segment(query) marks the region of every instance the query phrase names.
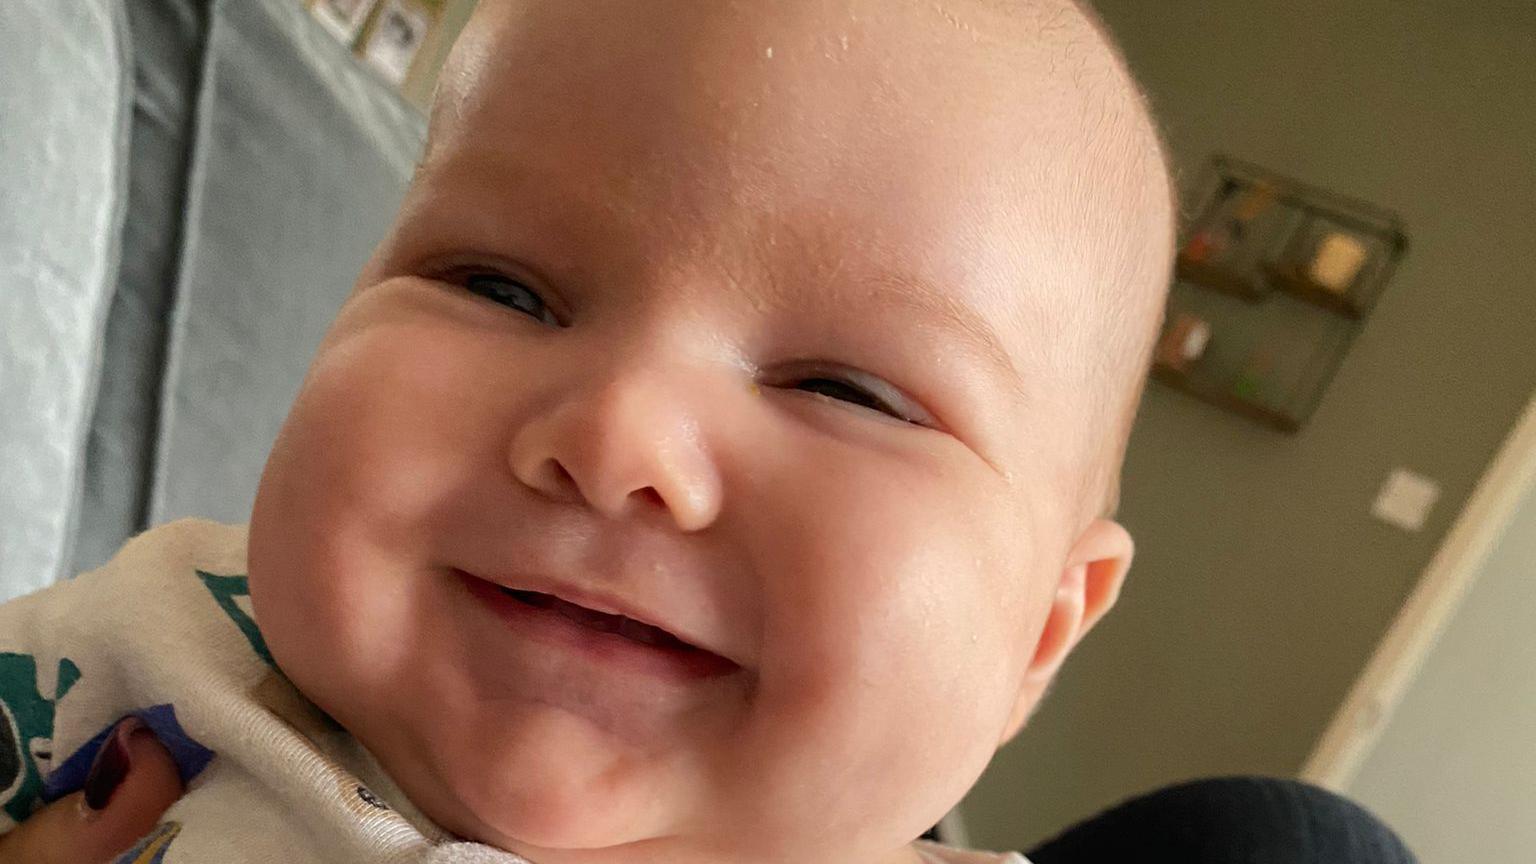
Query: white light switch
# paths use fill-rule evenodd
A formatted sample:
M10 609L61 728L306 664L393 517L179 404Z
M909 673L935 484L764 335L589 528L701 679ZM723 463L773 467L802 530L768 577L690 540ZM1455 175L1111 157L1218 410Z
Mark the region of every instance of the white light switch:
M1440 488L1435 481L1406 469L1395 469L1383 485L1372 507L1372 515L1378 519L1408 531L1415 532L1422 530L1430 511L1440 494Z

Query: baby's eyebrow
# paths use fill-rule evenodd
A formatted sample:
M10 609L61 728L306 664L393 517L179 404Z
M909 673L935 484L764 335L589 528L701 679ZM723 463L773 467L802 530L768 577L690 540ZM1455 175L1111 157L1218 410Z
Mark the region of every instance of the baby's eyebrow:
M1005 391L1020 402L1028 400L1017 366L995 328L975 308L920 276L893 269L855 281L869 299L878 299L910 310L927 326L951 336L992 369ZM426 197L426 212L460 198L451 192L464 196L485 195L485 190L515 187L535 176L547 186L553 181L549 174L534 174L527 165L504 150L470 145L460 149L480 156L478 160L464 160L448 174L449 183L440 180ZM590 190L583 194L579 188L561 187L561 193L546 199L558 202L557 210L573 223L589 229L600 216L621 208L607 198L607 189ZM789 296L789 283L770 277L762 288L765 301L799 309L803 298ZM494 207L481 214L482 221L498 222L499 210ZM583 215L578 219L568 215L578 211Z
M1025 396L1021 378L1016 365L1004 348L995 328L972 307L920 278L905 274L885 274L866 283L884 298L903 306L929 320L935 321L993 367L1010 394L1021 401Z

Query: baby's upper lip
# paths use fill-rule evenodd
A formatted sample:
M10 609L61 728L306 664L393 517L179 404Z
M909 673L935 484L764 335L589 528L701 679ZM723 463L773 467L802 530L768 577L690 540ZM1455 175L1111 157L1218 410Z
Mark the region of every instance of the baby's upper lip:
M634 621L660 629L692 647L713 653L740 666L739 662L722 651L713 639L699 632L693 627L645 603L636 601L605 589L581 586L570 581L535 573L496 574L488 575L464 571L468 575L511 590L536 592L551 595L566 602L607 614L621 615Z

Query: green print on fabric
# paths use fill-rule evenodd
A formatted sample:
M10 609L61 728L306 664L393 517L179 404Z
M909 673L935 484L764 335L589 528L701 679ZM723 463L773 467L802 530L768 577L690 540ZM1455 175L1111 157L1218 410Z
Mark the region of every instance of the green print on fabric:
M0 812L0 830L25 819L40 806L43 787L40 763L50 763L56 705L82 676L78 666L66 658L59 662L53 696L49 698L39 691L37 660L31 655L0 652Z
M246 637L255 653L269 666L275 668L275 664L254 620L236 602L237 598L249 598L248 576L220 576L197 570L197 574L219 605Z

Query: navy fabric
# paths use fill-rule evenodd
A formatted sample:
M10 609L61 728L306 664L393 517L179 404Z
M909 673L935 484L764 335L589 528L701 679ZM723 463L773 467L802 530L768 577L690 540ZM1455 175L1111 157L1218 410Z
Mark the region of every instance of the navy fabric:
M1293 780L1256 777L1231 777L1195 781L1162 789L1125 802L1072 827L1027 854L1032 864L1110 864L1116 862L1199 864L1416 864L1416 859L1390 828L1359 805L1326 790Z

